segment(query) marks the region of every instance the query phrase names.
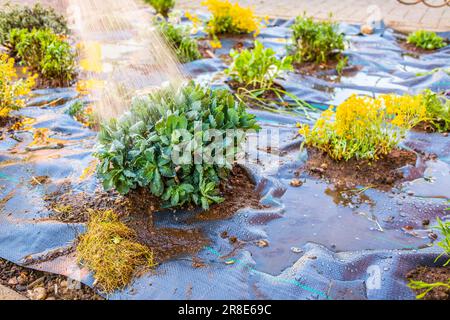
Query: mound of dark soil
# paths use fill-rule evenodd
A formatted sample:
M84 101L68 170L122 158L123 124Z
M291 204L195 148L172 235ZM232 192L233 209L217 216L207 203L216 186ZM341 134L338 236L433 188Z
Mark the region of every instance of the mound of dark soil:
M352 159L348 161L336 161L330 158L327 153L314 148L308 148L309 157L305 166L297 171L298 175L301 171L306 171L311 174L325 179L336 185L349 188L353 188L357 186L370 186L385 190L388 190L404 178L403 173L397 169L409 165L415 165L417 158L416 154L410 151L397 149L393 150L390 154L376 161L360 160Z
M434 283L439 282L448 283L450 276L450 267L440 267L440 268L420 266L415 269L411 271L407 274L407 279L412 280L418 281L422 281L426 283ZM450 288L441 286L432 289L424 298L426 300L450 300ZM419 290L415 293L419 294L421 293Z

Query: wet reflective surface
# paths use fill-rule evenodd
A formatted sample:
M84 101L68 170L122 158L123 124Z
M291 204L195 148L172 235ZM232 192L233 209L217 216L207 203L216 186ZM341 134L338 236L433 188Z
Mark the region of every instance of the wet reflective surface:
M426 247L432 242L429 226L424 226L423 221L445 216L446 201L450 196L450 138L436 133L411 132L403 144L416 152L436 154L437 158L420 163L405 171L410 180L389 191L361 187L353 190L345 190L303 173L298 177L303 183L298 187L290 186L295 172L308 158L299 148L301 142L296 134L295 122L307 120L294 113L288 115L258 110L249 110L255 113L263 130L277 131L279 146L270 150L249 150L249 160L246 165L262 195L261 203L268 206L262 210L242 209L233 216L222 220L195 219L196 212L159 212L154 215L153 224L163 230L181 230L167 234L185 234L188 229L199 230L209 241L195 254L182 254L163 263L153 272L136 279L130 287L109 298L180 299L237 299L284 298L288 299L411 298L415 297L405 285L404 273L419 264L432 265L438 249ZM82 98L73 88L36 91L27 108L20 111L20 115L32 119L28 127L0 141L0 257L20 263L68 246L84 228L83 224L75 223L67 224L49 218L51 212L46 208L44 197L68 182L72 192L92 192L100 185L93 175L82 179L83 172L92 162L97 134L76 121L66 113L71 104ZM450 89L448 75L441 72L420 76L415 74L450 65L450 47L416 58L406 54L396 42L393 32L386 30L383 35L363 36L349 35L350 45L346 53L350 56L350 64L363 66L357 72L347 76L326 78L288 74L280 83L290 92L322 108L345 100L351 93L376 94L388 92L414 93L425 87ZM218 86L226 86L222 71L226 66L221 59L205 59L184 65L184 69L196 80ZM89 273L76 265L73 254L63 254L52 260L35 262L32 267L80 278L89 285L94 281ZM288 31L289 22L279 20L258 36L282 55ZM372 290L364 285L369 276L368 268L375 265L382 274L382 287ZM37 130L47 129L44 147L30 152ZM227 40L216 54L226 53L236 40ZM29 183L38 176L48 176L46 183ZM350 35L354 33L354 26L342 26ZM238 41L251 45L250 38ZM225 230L228 237L221 237ZM313 118L319 113L311 112Z

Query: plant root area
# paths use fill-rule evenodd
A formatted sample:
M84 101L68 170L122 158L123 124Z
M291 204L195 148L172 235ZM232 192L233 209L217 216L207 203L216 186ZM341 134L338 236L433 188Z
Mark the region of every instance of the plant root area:
M60 190L51 194L46 197L47 208L53 211L51 218L64 222L71 223L77 222L83 223L88 221L90 209L95 210L112 210L117 213L125 224L136 232L136 238L138 242L151 248L155 256L155 261L159 263L184 254L195 255L208 244L209 240L200 229L194 228L174 228L158 227L154 224L153 213L161 210L160 202L146 188L140 188L132 191L127 196L122 196L115 192L98 190L92 195L83 192L75 194L71 192L70 185L63 185ZM187 222L219 220L226 219L234 215L239 209L249 207L257 209L264 207L259 203L260 196L255 190L256 186L251 180L245 170L239 166L235 166L231 172L228 181L221 184L220 189L221 194L224 199L222 203L213 205L206 211L199 211ZM168 213L177 210L168 209ZM182 208L186 209L196 209L194 208Z
M422 281L426 283L434 283L438 282L449 283L450 275L450 267L432 267L420 266L415 269L411 271L407 274L407 279L412 280L418 281ZM450 288L442 286L433 288L433 289L425 295L424 300L450 300ZM422 290L417 290L416 293L420 294Z
M308 160L305 165L296 172L298 176L301 171L305 171L314 176L322 178L329 181L339 187L352 188L359 186L369 186L384 190L389 190L396 184L404 180L404 175L400 168L410 165L415 166L417 159L417 155L413 152L399 149L395 149L389 154L376 161L360 160L352 159L348 161L336 161L329 157L328 154L315 148L308 148Z

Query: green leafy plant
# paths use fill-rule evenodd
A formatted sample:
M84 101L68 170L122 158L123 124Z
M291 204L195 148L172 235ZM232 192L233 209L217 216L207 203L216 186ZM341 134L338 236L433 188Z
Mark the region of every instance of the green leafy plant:
M55 80L61 84L68 84L74 78L75 72L75 55L72 51L69 43L59 36L49 30L39 30L33 29L31 32L26 29L14 29L10 32L8 45L14 55L20 60L21 64L27 66L33 71L37 72L43 79Z
M161 20L156 22L158 28L163 35L168 41L169 45L173 47L178 58L180 62L185 63L193 61L201 58L202 56L199 50L198 45L196 40L190 37L190 30L183 26L175 26L169 22Z
M118 192L125 194L135 187L148 187L152 194L161 198L167 207L175 207L193 203L207 209L209 205L223 201L219 194L219 184L228 174L233 165L232 161L216 162L207 161L208 150L217 155L223 150L233 159L241 151L240 144L245 138L245 131L252 129L259 129L254 116L247 113L244 104L236 102L232 95L226 90L212 90L190 83L180 88L164 88L145 97L137 98L133 101L131 111L118 119L114 119L102 126L99 136L99 150L96 154L100 161L97 171L105 189L115 188ZM227 131L240 132L235 136L230 138ZM183 154L178 160L174 157L179 151ZM212 136L210 130L215 130L216 135Z
M342 52L345 48L344 35L338 31L338 25L329 21L320 22L316 22L310 17L304 15L296 18L294 23L291 27L293 33L292 37L294 53L294 61L299 63L308 62L313 62L317 64L322 64L334 59L339 61L343 61ZM344 62L341 62L341 69Z
M435 93L428 89L427 89L422 92L423 99L423 103L425 104L427 112L427 122L431 124L437 131L442 132L446 132L450 130L450 100L443 95Z
M175 4L175 0L145 0L145 2L152 6L155 9L156 13L160 14L164 17L168 17L169 12L174 8Z
M281 71L292 70L292 57L288 56L280 60L276 56L274 51L270 48L264 48L263 44L256 40L254 44L254 49L251 50L247 49L240 51L231 50L230 55L234 60L226 72L232 79L245 86L264 89L268 89L272 86L274 81L279 75Z
M348 64L348 57L340 57L336 66L336 70L339 75L341 75L344 69Z
M439 36L434 32L423 30L419 30L410 34L407 39L407 43L415 45L417 47L428 50L433 50L441 48L447 46L443 38Z
M26 29L30 31L34 29L47 29L51 30L56 34L68 34L67 20L61 15L57 14L52 8L45 8L38 4L33 7L21 6L20 5L6 4L0 12L0 43L5 44L12 29Z

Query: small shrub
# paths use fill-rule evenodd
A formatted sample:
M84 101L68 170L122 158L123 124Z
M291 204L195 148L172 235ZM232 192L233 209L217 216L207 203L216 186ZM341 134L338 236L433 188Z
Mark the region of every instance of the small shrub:
M330 157L336 160L348 160L352 158L375 160L382 156L390 153L404 137L407 131L424 119L426 115L426 110L420 96L406 96L384 95L376 99L369 97L358 96L354 95L337 107L335 112L332 106L320 116L312 129L305 125L300 125L299 133L304 136L304 144L315 147L328 153Z
M80 236L77 248L77 258L80 263L92 270L94 277L101 288L107 293L113 292L114 290L124 288L131 280L138 267L149 268L155 266L153 259L153 252L147 247L136 242L136 236L135 232L120 221L118 215L111 210L103 211L91 211L86 233Z
M157 14L160 14L164 17L168 17L169 12L174 8L175 4L175 0L145 0L145 2L152 6L155 10Z
M62 84L66 84L73 80L75 72L75 55L72 51L70 45L62 38L49 30L39 30L33 29L31 32L26 29L14 29L10 31L9 39L9 43L12 53L19 59L21 63L39 74L43 79L55 80Z
M259 128L256 123L255 116L247 113L243 104L237 103L231 94L225 90L213 91L191 83L176 90L170 87L141 98L135 99L130 112L117 119L112 119L109 123L102 126L99 136L99 149L96 155L99 159L98 173L106 190L113 188L124 195L133 188L140 187L149 188L152 194L161 198L165 207L175 207L193 203L207 209L211 203L217 203L223 200L219 195L218 188L221 180L226 179L235 157L241 149L239 143L245 139L244 131ZM208 161L204 156L209 151L217 155L226 150L228 160L230 155L233 160L220 163ZM229 138L228 136L221 141L227 130L239 130L239 135ZM177 151L185 151L177 162L174 156ZM215 130L214 136L210 130Z
M437 131L442 132L446 132L450 130L450 99L446 98L445 96L441 96L435 93L428 89L427 89L422 92L423 102L426 107L427 113L427 122L431 124Z
M234 80L246 86L266 89L271 87L274 81L279 75L281 71L293 69L292 64L292 57L285 57L280 60L276 57L275 52L270 48L264 48L263 44L256 40L252 50L246 49L240 52L233 50L229 54L234 60L226 72Z
M30 31L34 29L47 29L51 30L56 34L68 34L67 20L61 15L57 14L52 8L45 8L38 4L33 7L22 6L18 5L6 4L0 12L0 43L4 44L8 41L8 36L13 29L26 29Z
M294 23L291 28L293 33L292 38L294 44L293 49L295 50L294 57L294 61L299 63L308 62L313 62L317 64L327 63L329 61L333 59L342 60L341 53L345 48L344 35L338 32L338 25L329 21L321 22L314 22L313 19L304 15L296 18Z
M25 101L23 97L30 92L35 83L35 77L28 74L28 78L25 80L18 78L15 67L14 68L15 63L14 59L4 54L0 54L0 118L8 117L11 111L20 109L25 106Z
M157 22L157 27L167 40L170 46L174 48L176 54L181 63L185 63L193 61L202 58L202 56L199 50L198 45L196 40L191 38L190 35L189 29L180 25L181 26L175 26L169 22L162 20Z
M423 30L419 30L410 34L407 39L407 43L415 45L417 47L428 50L432 50L441 48L446 46L444 39L433 32Z
M212 15L211 19L207 22L207 31L210 35L215 36L222 34L232 34L255 33L255 35L259 33L262 19L256 17L251 8L245 7L241 7L237 2L233 4L228 0L204 0L201 5L206 6Z

